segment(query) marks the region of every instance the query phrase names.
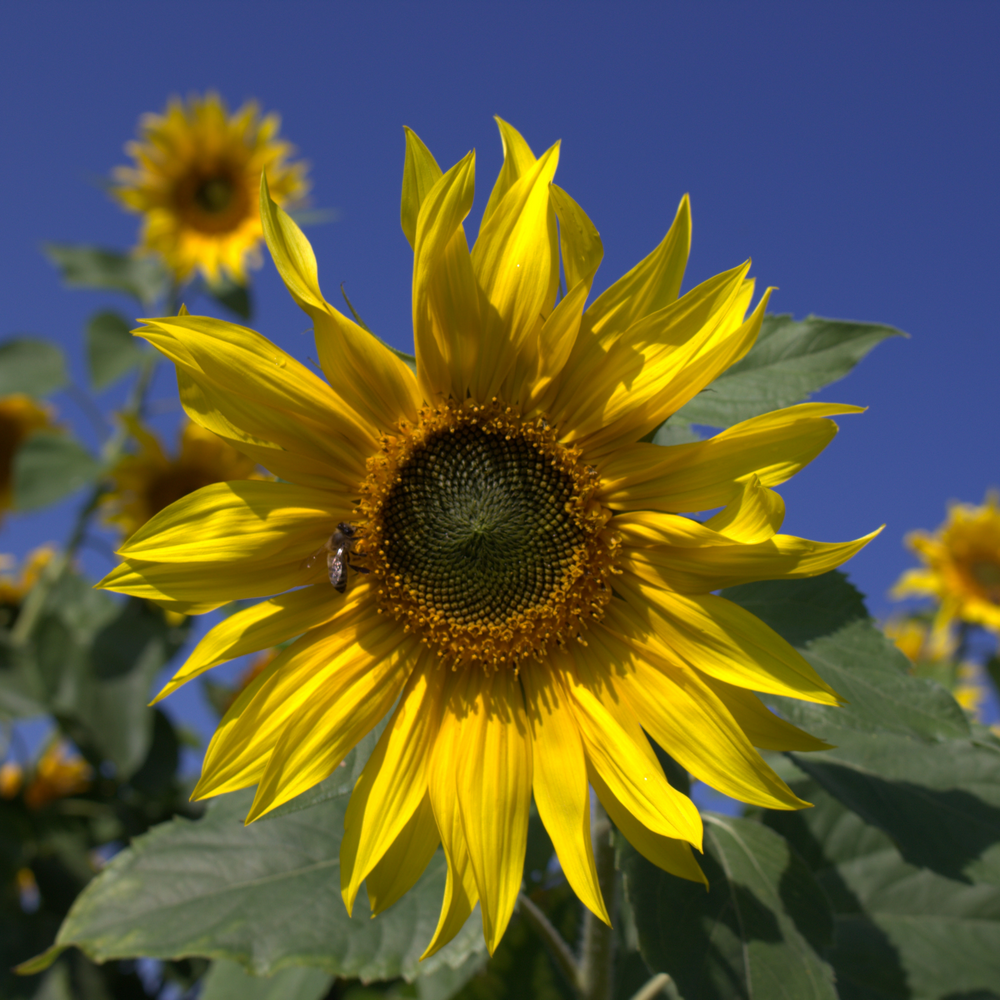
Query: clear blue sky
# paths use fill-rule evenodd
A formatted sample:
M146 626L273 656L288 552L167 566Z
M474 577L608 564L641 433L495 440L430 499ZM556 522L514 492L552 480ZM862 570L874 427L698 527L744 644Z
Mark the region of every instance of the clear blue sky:
M950 497L977 502L1000 478L996 424L1000 353L996 304L1000 222L1000 5L993 3L453 3L39 3L5 5L0 119L4 233L0 239L0 337L29 331L59 340L83 381L81 330L89 314L103 306L133 308L115 296L64 290L37 247L45 240L130 246L137 226L93 183L120 162L140 112L161 109L168 94L216 88L234 105L251 96L283 115L283 131L313 164L314 204L340 209L340 222L311 230L328 296L342 280L371 327L397 346L410 345L410 250L398 226L404 123L414 128L446 166L475 146L480 170L475 220L502 159L493 113L514 123L537 151L563 139L559 181L583 205L602 233L606 253L595 287L604 288L659 242L684 191L693 197L694 239L687 286L751 257L761 286L778 285L772 310L884 322L906 330L912 339L890 341L821 398L869 405L868 414L847 418L828 452L784 489L787 532L828 540L859 536L885 521L885 533L847 567L877 615L890 608L884 593L911 560L901 545L906 530L938 525ZM287 298L269 262L257 277L257 328L302 359L311 352L306 318ZM8 519L0 532L0 551L17 553L66 533L72 503L34 516ZM55 401L67 419L83 420L72 402L62 394ZM170 398L171 375L163 370L154 395ZM86 562L96 575L107 561L94 552Z

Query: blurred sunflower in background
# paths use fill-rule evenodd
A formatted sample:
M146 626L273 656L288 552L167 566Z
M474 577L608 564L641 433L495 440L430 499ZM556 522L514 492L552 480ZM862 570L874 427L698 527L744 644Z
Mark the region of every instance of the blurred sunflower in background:
M44 567L50 562L56 550L52 544L39 547L29 553L22 563L18 572L16 558L6 554L0 555L0 627L9 628L16 618L25 597L37 581Z
M951 503L946 521L936 532L914 531L907 536L906 543L918 556L924 566L904 571L892 591L893 598L928 597L938 601L931 640L938 655L953 642L952 627L957 621L982 626L995 633L1000 633L1000 495L991 490L981 506Z
M0 522L4 513L11 508L12 498L14 457L19 447L27 437L35 431L52 428L52 410L28 395L18 393L0 397Z
M125 455L109 473L115 488L106 494L103 503L106 521L119 527L126 539L156 514L182 497L207 485L237 479L260 479L257 464L210 431L189 421L180 429L176 456L166 454L159 440L136 420L128 420L128 429L140 448L137 453Z
M312 247L262 185L261 208L268 247L292 297L311 317L325 381L253 331L205 316L150 320L140 333L176 364L182 402L191 418L273 473L281 481L217 483L188 495L153 517L120 548L124 561L99 585L189 613L206 612L231 601L279 595L228 617L205 636L159 698L220 662L291 641L235 700L210 744L196 798L257 785L249 822L323 780L398 701L349 803L341 854L342 890L349 911L363 882L376 914L406 893L442 842L449 865L443 909L428 955L450 941L479 901L488 948L495 949L511 916L521 883L532 795L570 885L595 915L608 920L591 850L589 786L635 849L668 872L704 882L690 847L702 847L702 821L693 802L669 784L647 734L694 776L743 801L781 810L805 806L754 748L809 750L826 746L768 711L754 692L770 692L834 706L839 698L789 644L747 611L711 592L736 583L817 575L843 563L871 538L831 545L779 534L785 504L773 490L814 458L837 433L830 415L860 412L858 407L810 402L747 420L706 441L663 448L642 440L753 346L769 295L754 306L748 261L679 295L691 238L687 197L661 246L584 309L603 250L597 230L574 199L552 183L559 146L536 158L520 134L501 121L505 160L470 252L462 224L473 203L474 153L444 174L421 141L408 130L401 221L413 251L414 367L324 300ZM703 523L681 514L722 508ZM559 297L560 254L568 291Z
M295 147L279 137L280 119L275 112L262 117L257 103L248 102L230 116L222 99L211 91L203 97L192 96L186 101L171 99L164 114L143 114L139 124L139 139L125 146L135 165L115 169L113 194L124 207L143 216L140 250L158 253L180 283L199 270L210 284L218 284L224 275L243 285L247 266L259 266L258 246L262 233L257 201L261 173L266 172L273 198L281 205L297 205L309 190L306 162L290 162Z

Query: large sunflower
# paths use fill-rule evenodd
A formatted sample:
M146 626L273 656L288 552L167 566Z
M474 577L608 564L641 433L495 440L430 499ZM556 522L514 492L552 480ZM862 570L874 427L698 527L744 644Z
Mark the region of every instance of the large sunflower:
M904 571L893 590L893 596L899 598L915 596L935 598L939 603L935 617L932 643L937 650L945 649L951 641L950 630L953 622L962 621L983 626L1000 634L1000 494L989 492L982 506L955 503L950 506L946 522L933 535L923 531L910 532L905 541L925 565Z
M655 864L691 880L704 879L690 849L701 845L702 823L693 802L669 785L646 733L695 776L744 801L786 810L804 806L753 748L812 750L824 745L767 711L755 690L836 705L837 696L790 646L755 617L711 591L748 580L810 576L841 564L868 540L829 545L778 534L784 503L772 490L817 455L837 430L827 416L859 408L809 403L748 420L707 441L663 449L641 439L753 346L768 296L746 317L753 291L746 263L678 296L691 235L687 198L661 246L583 310L603 250L597 231L578 205L553 183L558 146L536 159L519 133L501 122L506 157L470 253L462 224L473 202L473 153L444 174L417 137L408 131L401 224L414 250L413 303L416 369L326 302L312 249L295 224L261 191L267 245L292 297L311 316L325 381L251 330L202 316L150 320L140 333L176 363L182 400L189 415L271 470L281 482L234 482L206 487L160 513L130 539L104 587L200 613L237 599L279 595L232 616L209 632L160 697L221 661L296 638L236 700L210 743L196 797L257 785L250 822L330 775L354 745L397 705L349 801L341 857L343 895L349 910L363 881L376 913L408 891L441 842L450 866L443 907L429 955L455 935L479 900L488 947L496 948L511 915L520 886L532 794L571 886L594 913L607 920L590 848L589 786L626 837ZM333 580L348 574L345 594L332 587L317 553L332 534ZM678 513L723 508L703 523ZM560 250L569 292L558 297Z
M125 207L142 215L141 249L160 254L179 281L186 279L197 268L212 282L217 282L224 272L239 282L245 281L245 264L259 262L258 246L262 233L256 198L262 172L266 172L274 200L280 204L297 202L309 189L304 162L287 162L295 147L277 137L281 120L273 113L261 118L258 106L250 101L230 116L219 95L210 92L203 98L171 99L164 115L145 114L139 122L140 140L128 143L125 151L135 159L135 167L116 167L114 195Z

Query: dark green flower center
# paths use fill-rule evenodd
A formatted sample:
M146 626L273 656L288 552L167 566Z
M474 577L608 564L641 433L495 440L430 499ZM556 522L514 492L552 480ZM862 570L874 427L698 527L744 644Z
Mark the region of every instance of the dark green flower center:
M229 207L234 195L234 187L230 178L226 176L214 176L204 180L195 188L194 199L200 208L206 212L212 214L224 212Z
M387 495L382 511L384 526L383 545L388 572L430 613L457 625L497 625L545 606L564 584L587 533L572 513L575 484L572 477L530 441L466 423L431 437L397 470L398 478Z

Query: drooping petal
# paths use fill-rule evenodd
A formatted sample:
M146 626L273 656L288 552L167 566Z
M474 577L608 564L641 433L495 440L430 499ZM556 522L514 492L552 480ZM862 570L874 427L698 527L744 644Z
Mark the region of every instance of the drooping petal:
M780 534L754 544L719 544L720 533L692 520L658 512L628 512L615 520L624 542L619 564L648 582L683 593L705 593L742 583L770 579L790 579L814 576L835 568L847 561L881 532L881 528L859 539L842 543L824 543Z
M476 283L463 227L474 197L475 154L471 152L435 183L420 204L414 243L413 298L412 304L418 378L426 399L435 401L439 396L465 399L465 387L462 383L477 362L482 323L480 316L480 292Z
M554 305L559 276L559 254L555 215L549 202L549 186L559 161L557 144L544 153L509 189L481 230L472 251L473 268L485 301L483 331L475 377L471 390L474 398L485 402L497 393L515 362L522 345L535 335Z
M526 845L532 778L531 742L521 689L512 671L501 669L488 676L476 670L469 671L468 683L453 693L446 712L458 716L464 713L458 759L454 761L457 795L465 839L482 909L484 935L490 954L496 949L513 912L522 879Z
M708 887L708 881L694 857L691 846L688 842L654 833L637 820L629 810L614 794L596 769L588 764L589 779L600 802L617 828L635 849L657 867L687 880L701 882Z
M741 492L729 502L723 510L705 522L705 527L734 541L744 544L753 544L771 539L782 525L785 513L785 505L781 496L761 484L759 478L752 473L744 482Z
M532 735L533 793L538 812L550 836L563 872L577 896L590 910L610 925L609 919L598 880L591 839L591 819L586 759L581 738L565 692L543 665L531 665L521 672Z
M312 318L320 365L334 390L355 412L362 414L380 431L391 432L402 416L411 421L416 417L421 401L413 373L401 358L370 333L343 315L326 301L319 286L317 262L311 245L296 223L269 198L266 176L261 174L260 211L264 234L275 265L294 300Z
M620 668L615 673L616 688L626 700L631 711L654 740L684 768L716 789L742 801L768 808L795 809L805 805L761 758L723 703L694 671L681 669L645 651L641 653L603 630L593 631L591 642L602 647L602 653Z
M609 602L603 625L635 644L669 660L678 659L684 664L736 686L823 704L836 705L839 697L792 646L758 618L736 604L714 595L678 595L645 583L627 572L615 580L615 589L625 600Z
M759 748L780 751L795 751L804 752L831 749L830 745L780 718L768 709L753 692L728 684L703 674L702 679L715 693L727 708L752 745Z
M616 688L607 662L594 660L588 647L581 647L570 654L558 654L554 659L560 679L568 693L589 763L599 774L615 795L643 826L664 836L686 840L700 848L702 832L700 817L691 800L670 786L629 705L625 703Z
M204 798L256 784L262 776L271 753L291 722L300 736L308 741L312 750L322 750L329 774L339 762L329 750L342 748L341 758L385 715L405 681L412 664L416 642L408 637L401 640L396 625L379 616L369 588L358 587L349 592L343 613L325 625L310 632L284 650L240 696L224 716L206 752L202 776L193 794L195 798Z
M320 583L284 594L231 615L212 628L201 640L183 665L154 699L155 704L195 677L224 662L246 654L276 646L323 624L340 612L343 603L328 583Z
M773 487L786 481L816 457L837 433L837 424L826 418L833 415L865 412L862 407L822 403L805 403L748 419L705 441L667 447L644 443L628 444L599 462L602 474L602 502L617 510L650 509L671 512L686 512L710 509L728 504L741 488L741 481L750 473L756 474L764 486Z
M397 707L369 760L352 794L345 817L345 827L340 854L342 894L349 914L362 882L396 839L424 797L427 786L427 766L437 735L447 681L436 658L426 652L411 674Z
M423 799L406 824L380 860L367 875L366 886L372 913L377 915L390 907L415 885L426 868L437 849L440 840L430 801L429 794L425 792Z
M447 709L443 714L428 773L428 794L448 865L448 871L443 903L435 933L421 959L429 957L454 938L471 914L479 898L477 885L466 841L458 799L457 775L459 764L464 755L463 718Z

